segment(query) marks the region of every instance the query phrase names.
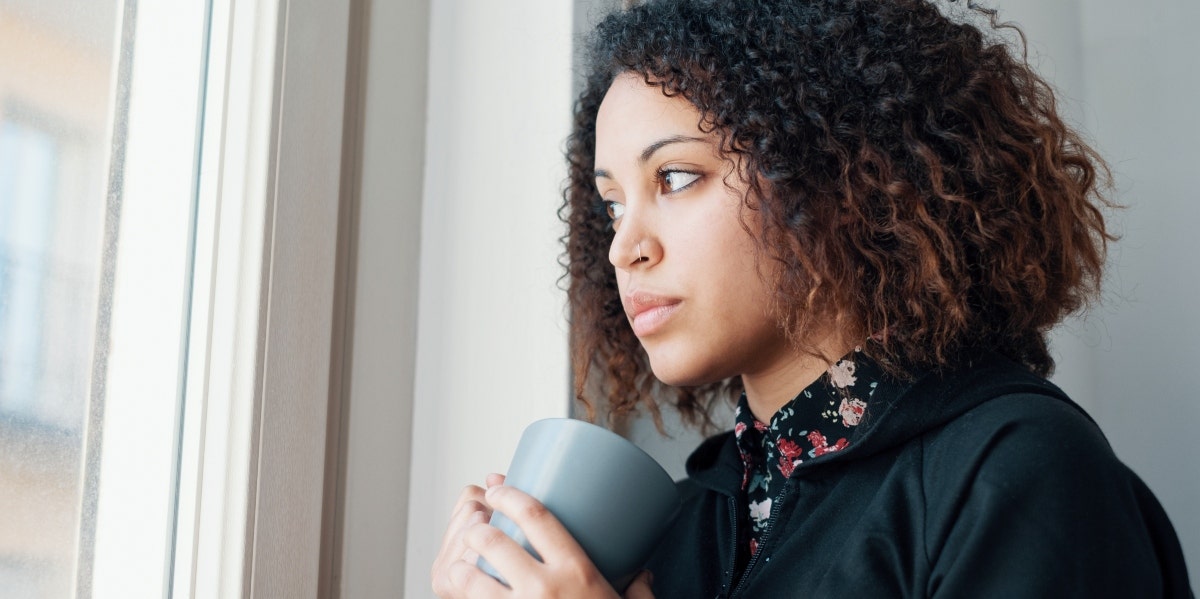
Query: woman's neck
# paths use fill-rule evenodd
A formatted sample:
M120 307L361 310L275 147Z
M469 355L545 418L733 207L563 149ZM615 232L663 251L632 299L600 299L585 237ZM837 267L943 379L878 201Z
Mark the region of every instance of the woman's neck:
M758 421L769 423L774 414L801 391L810 385L826 372L832 363L850 351L853 346L842 347L845 343L835 342L827 342L817 349L823 356L814 355L810 353L792 352L771 364L759 372L742 374L742 381L750 410Z

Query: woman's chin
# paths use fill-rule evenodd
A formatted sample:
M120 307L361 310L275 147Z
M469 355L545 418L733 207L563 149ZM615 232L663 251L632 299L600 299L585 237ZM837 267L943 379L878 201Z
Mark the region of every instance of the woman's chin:
M655 359L652 353L650 359L651 370L656 378L661 382L670 386L683 387L691 387L704 385L722 380L728 377L720 377L694 365L682 363L678 360Z

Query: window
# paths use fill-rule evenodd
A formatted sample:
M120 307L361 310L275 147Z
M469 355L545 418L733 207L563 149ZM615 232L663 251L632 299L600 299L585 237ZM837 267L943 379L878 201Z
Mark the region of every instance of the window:
M103 2L85 3L0 1L0 470L0 595L28 597L166 596L174 563L184 399L199 183L199 161L209 6L203 3Z
M231 2L0 0L0 597L163 597L312 596L318 584L332 584L320 541L327 524L326 430L340 343L332 339L341 304L335 284L342 205L341 161L350 10L344 3Z
M72 11L63 3L0 0L0 596L67 597L75 584L86 413L101 269L100 250L104 227L106 147L116 2L94 2Z

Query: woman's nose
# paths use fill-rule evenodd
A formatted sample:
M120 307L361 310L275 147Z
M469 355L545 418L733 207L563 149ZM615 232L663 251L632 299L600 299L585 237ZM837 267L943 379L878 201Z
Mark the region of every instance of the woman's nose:
M648 214L643 214L643 210L633 210L627 206L626 213L622 216L620 226L614 236L609 253L609 260L617 269L628 270L651 267L661 259L662 247L653 231Z

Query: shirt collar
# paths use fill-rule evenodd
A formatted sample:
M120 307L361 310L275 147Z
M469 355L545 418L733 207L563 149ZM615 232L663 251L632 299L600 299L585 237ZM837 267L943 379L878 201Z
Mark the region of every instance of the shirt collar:
M847 447L884 375L882 369L856 349L834 365L782 407L765 423L756 419L750 410L745 393L739 398L735 416L734 435L744 468L742 488L746 489L756 475L771 480L777 472L784 479L790 477L797 466L808 460L839 451Z

